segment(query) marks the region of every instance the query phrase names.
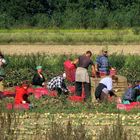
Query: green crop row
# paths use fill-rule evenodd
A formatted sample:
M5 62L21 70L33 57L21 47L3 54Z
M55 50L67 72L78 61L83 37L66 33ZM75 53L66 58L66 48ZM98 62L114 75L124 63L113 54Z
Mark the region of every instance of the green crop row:
M26 80L32 81L31 80L35 72L35 69L37 65L42 65L43 69L43 72L46 78L49 79L53 77L54 76L61 74L64 70L63 64L65 60L69 59L73 60L78 57L75 55L55 55L41 54L37 53L39 54L21 55L6 55L7 62L7 66L5 68L6 76L5 81L5 85L8 86L18 85L21 81ZM118 72L118 74L120 74L127 77L129 81L133 81L138 80L140 79L140 66L139 64L140 60L140 56L138 55L126 55L128 56L121 54L113 54L109 57L111 65L116 68ZM92 58L95 63L95 56Z
M132 29L112 30L107 29L101 30L50 30L40 29L36 29L12 30L0 30L0 44L30 44L38 43L47 44L131 44L139 44L140 42L139 37L140 39L140 29L138 28L134 28L136 29Z

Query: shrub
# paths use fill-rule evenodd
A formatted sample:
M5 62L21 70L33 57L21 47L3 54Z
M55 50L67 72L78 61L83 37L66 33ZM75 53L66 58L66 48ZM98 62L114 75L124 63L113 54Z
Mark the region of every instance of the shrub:
M13 18L6 14L0 14L0 29L7 28L5 29L11 28L11 27L14 23L15 22Z
M138 64L140 61L140 57L138 56L131 55L133 56L129 55L131 56L127 57L126 58L124 65L120 70L120 74L121 74L127 77L129 81L133 81L138 80L140 79L140 65Z
M8 86L17 85L23 80L27 80L31 81L32 78L34 74L36 66L38 65L42 65L44 70L44 74L45 76L48 80L54 76L61 74L64 70L63 66L63 62L67 59L72 59L77 58L77 55L51 55L41 54L37 53L39 54L23 55L7 55L6 58L8 62L7 66L5 68L6 73L5 84L6 85ZM139 80L140 78L140 73L139 75L140 68L139 64L140 60L140 57L137 55L124 56L123 54L118 54L120 55L114 54L113 53L110 57L110 61L113 67L117 67L116 68L119 74L126 76L128 79L129 80ZM92 59L95 60L95 58Z
M48 16L45 14L37 14L32 18L32 22L33 26L35 26L41 28L48 28L49 26L49 20L50 20Z
M138 27L134 27L132 30L132 31L135 35L139 35L140 33L140 28Z

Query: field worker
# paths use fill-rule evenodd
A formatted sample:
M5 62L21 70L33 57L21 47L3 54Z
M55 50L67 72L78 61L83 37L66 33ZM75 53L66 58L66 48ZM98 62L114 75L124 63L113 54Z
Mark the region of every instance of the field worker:
M136 96L135 97L136 101L139 101L140 103L140 81L139 79L136 83L136 86L134 88L136 91Z
M104 75L109 74L109 69L110 71L111 66L108 59L108 52L107 48L104 48L101 52L101 54L97 56L96 61L96 66L95 64L97 74L100 75L98 74L103 73L106 74Z
M108 101L108 97L116 96L113 91L113 81L116 82L118 81L118 77L117 77L114 75L106 75L105 77L101 79L97 87L96 86L95 95L96 100L100 101L98 102Z
M36 87L41 87L45 86L45 78L42 73L42 66L37 66L36 69L37 71L34 76L32 80L32 85L34 85Z
M140 86L138 82L134 83L136 84L131 84L131 87L130 85L124 94L122 98L122 103L125 104L130 104L131 102L140 101Z
M47 86L49 90L54 91L52 90L57 90L58 94L59 97L63 92L65 94L63 95L68 95L69 90L68 89L65 83L66 75L64 72L63 75L57 76L51 79L50 82L49 81Z
M133 88L137 89L140 89L140 80L137 80L135 83L135 87Z
M26 82L23 82L21 86L17 89L16 90L15 103L16 104L22 104L29 103L30 105L30 101L28 99L29 93L28 95L27 90L29 86Z
M78 64L78 66L76 70L75 82L76 94L77 96L81 96L82 94L82 86L83 84L85 95L85 100L86 100L91 97L91 91L90 80L89 76L88 71L89 66L91 65L92 71L92 76L95 76L95 67L93 61L91 59L92 54L91 51L87 51L84 55L79 56L78 59L77 58L74 62L73 60L73 64Z
M0 91L3 91L4 87L3 85L3 81L5 76L4 67L6 65L6 61L3 54L0 52Z

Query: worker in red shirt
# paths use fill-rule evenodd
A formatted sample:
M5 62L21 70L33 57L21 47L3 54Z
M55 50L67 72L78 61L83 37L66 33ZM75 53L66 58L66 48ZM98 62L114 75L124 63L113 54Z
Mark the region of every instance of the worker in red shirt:
M28 99L29 94L28 94L27 90L29 86L27 83L23 82L21 86L16 89L15 103L16 104L22 104L29 103L30 105L30 101Z

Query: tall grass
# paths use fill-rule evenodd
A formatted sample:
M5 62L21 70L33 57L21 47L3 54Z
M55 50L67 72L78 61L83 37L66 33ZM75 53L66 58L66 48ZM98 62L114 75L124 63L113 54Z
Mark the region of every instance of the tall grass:
M140 38L140 34L135 31L134 29L116 30L110 30L106 29L102 30L55 30L35 29L28 29L22 30L19 29L15 30L0 30L0 44L32 44L36 43L47 44L131 44L138 44L140 43L139 38Z
M120 117L118 115L118 118L116 122L116 123L111 126L105 126L101 131L98 137L97 136L97 140L103 140L101 139L108 140L119 140L117 139L122 140L138 140L140 139L134 132L130 130L126 127L125 128L122 124L122 121Z
M101 126L99 129L99 126L94 126L94 125L93 121L89 126L81 123L75 124L74 123L75 120L65 120L65 123L62 123L58 117L58 121L54 121L52 117L56 117L55 113L49 120L46 126L46 122L42 123L43 120L37 120L39 119L43 119L45 120L43 121L47 121L42 114L38 113L34 113L20 112L22 113L16 112L4 112L0 111L0 128L1 126L0 133L0 139L3 140L14 140L27 139L36 140L40 139L45 140L90 140L95 139L100 140L104 139L105 140L119 140L117 139L124 140L139 140L139 136L137 133L139 129L139 126L135 132L133 128L129 129L128 130L127 126L122 125L122 119L120 118L119 117L114 125L106 126ZM34 123L30 126L31 121L32 122ZM92 130L96 131L95 132L94 134Z

